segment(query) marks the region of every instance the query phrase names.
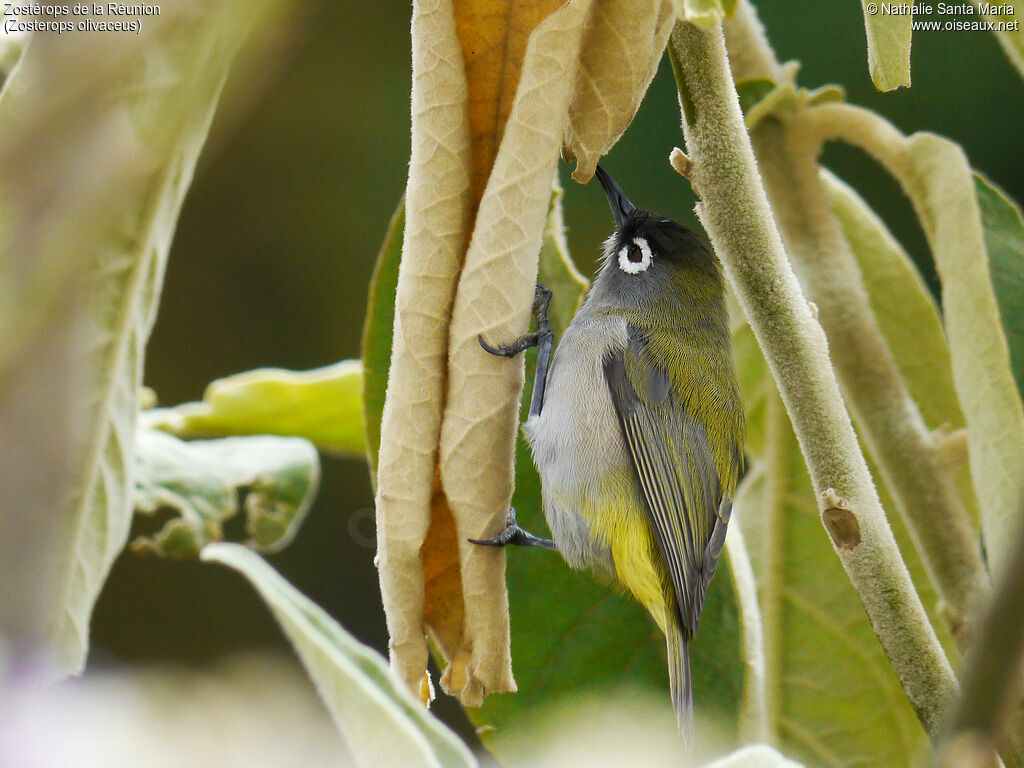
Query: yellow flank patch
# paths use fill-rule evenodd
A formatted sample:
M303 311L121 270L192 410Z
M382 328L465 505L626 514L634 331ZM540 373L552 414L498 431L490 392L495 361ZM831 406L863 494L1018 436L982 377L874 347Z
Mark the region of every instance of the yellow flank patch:
M612 493L603 495L598 500L591 496L584 502L583 513L590 524L592 537L610 545L619 582L647 609L663 632L665 631L665 598L669 577L646 515L632 493L617 489Z

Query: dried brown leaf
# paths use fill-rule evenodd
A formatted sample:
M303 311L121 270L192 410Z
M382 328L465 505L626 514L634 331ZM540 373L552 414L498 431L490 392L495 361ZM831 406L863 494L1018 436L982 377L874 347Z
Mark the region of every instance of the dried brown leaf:
M648 87L656 72L675 18L671 3L666 0L599 0L593 4L584 41L566 137L566 145L578 164L572 178L581 183L589 181L599 160L615 144L632 120Z
M486 187L518 87L529 36L542 20L562 4L562 0L453 0L457 32L464 62L469 98L469 121L473 160L472 186L474 211Z
M596 53L587 59L589 90L576 113L579 154L591 167L628 124L653 73L670 24L668 6L656 0L643 2L647 17L623 0L483 0L415 0L413 14L413 140L407 196L407 220L397 292L392 360L382 424L377 503L380 577L391 642L392 664L415 692L419 690L427 660L426 633L449 662L441 684L468 704L479 704L486 693L513 690L503 552L468 544L467 538L491 535L502 529L513 485L513 454L523 373L523 362L494 359L479 349L477 335L506 340L526 332L557 158L577 84L581 51L593 36ZM596 1L607 5L607 11L590 13Z
M412 92L412 141L403 250L397 286L392 357L382 421L376 505L378 540L377 562L389 634L392 667L417 692L429 657L423 627L426 587L420 554L430 526L441 408L444 397L447 330L462 255L469 232L471 162L469 129L466 117L466 79L450 0L416 0L413 11L412 34L413 81Z
M512 339L526 332L538 268L538 258L559 151L590 0L572 0L541 23L530 40L519 87L479 212L460 279L449 335L449 387L441 437L441 478L458 529L466 612L464 634L465 665L447 671L441 685L459 692L465 704L479 704L486 693L512 688L503 551L471 545L466 538L497 534L504 526L514 479L513 458L524 363L492 357L481 350L476 338Z

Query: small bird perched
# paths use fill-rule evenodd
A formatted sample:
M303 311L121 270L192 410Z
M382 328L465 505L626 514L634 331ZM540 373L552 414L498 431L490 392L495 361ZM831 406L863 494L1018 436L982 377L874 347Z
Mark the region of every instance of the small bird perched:
M552 336L546 313L551 293L538 285L536 306L537 332L496 348L479 339L487 352L512 357L531 345L539 347L533 399L525 430L542 483L543 505L554 542L536 538L519 527L512 510L505 531L479 544L556 547L572 568L588 568L621 585L645 606L666 636L671 694L679 725L692 745L693 711L688 645L697 630L705 595L723 547L742 458L745 425L740 391L733 365L723 281L717 260L692 231L672 220L636 208L608 174L599 166L596 173L611 206L616 228L605 244L604 262L585 302L561 338L547 378Z

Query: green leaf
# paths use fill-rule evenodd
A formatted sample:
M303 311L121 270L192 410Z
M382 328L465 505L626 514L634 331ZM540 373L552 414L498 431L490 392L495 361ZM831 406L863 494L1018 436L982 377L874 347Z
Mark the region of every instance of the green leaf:
M754 78L736 82L736 90L742 112L747 115L751 109L765 98L776 88L776 84L773 80L766 78Z
M875 87L880 91L890 91L900 87L911 87L910 63L910 56L912 37L912 15L883 13L879 3L862 0L862 5L867 39L869 72Z
M824 169L821 178L844 236L859 266L872 309L910 392L920 408L926 424L933 429L945 423L954 428L965 426L953 380L950 354L939 309L915 265L884 224L851 187Z
M173 436L151 429L140 429L137 434L135 509L137 514L150 515L170 510L176 515L151 536L137 538L131 545L133 551L175 557L197 557L203 545L223 539L222 523L240 513L243 496L249 544L264 551L277 551L290 543L301 524L316 494L320 475L319 457L313 445L301 438L261 437L224 438L220 440L184 442Z
M565 236L565 227L562 211L563 191L556 180L553 186L539 260L538 282L551 290L553 295L549 310L549 317L555 330L565 329L582 304L590 283L577 269L570 256ZM531 391L532 382L524 388L524 392Z
M951 356L938 306L913 262L885 225L855 191L827 170L822 170L821 178L831 202L832 210L858 263L872 309L905 383L926 424L931 429L960 430L966 425L953 380ZM978 520L978 502L966 461L956 471L956 481L962 502L974 521ZM914 580L919 592L925 589L925 584L914 574ZM932 610L935 606L922 594L926 607ZM934 626L943 627L946 622L937 622ZM905 554L910 551L900 543Z
M450 768L477 766L476 762L463 743L416 700L402 682L392 676L385 660L374 651L358 642L318 606L300 593L255 553L239 545L222 543L206 545L200 555L204 561L221 563L242 573L263 598L292 644L341 732L358 765L374 768L378 766L422 766Z
M322 450L342 456L361 457L366 449L361 413L362 387L362 366L359 360L346 360L326 367L300 372L269 368L249 371L214 381L207 388L202 402L148 411L143 414L143 425L185 438L267 434L302 437L312 442Z
M533 713L577 696L586 688L610 697L638 687L657 691L667 717L671 717L664 637L640 605L584 573L572 571L558 554L545 551L524 550L508 552L507 565L514 669L518 687L518 694L488 697L480 709L470 711L470 717L482 730L482 738L499 759L519 762L529 757L536 748L529 725ZM737 596L727 559L709 588L699 633L691 648L699 742L702 719L712 719L723 729L726 742L737 743L744 700L745 671ZM555 191L541 259L541 282L556 288L551 319L557 342L585 294L586 284L572 265L562 235L560 191ZM516 489L512 502L522 526L539 535L546 535L539 481L527 443L520 436L516 453ZM522 415L527 413L537 352L528 353Z
M1017 69L1019 76L1024 77L1024 27L1021 23L1021 15L1015 10L1021 6L1009 6L1010 12L997 15L987 15L983 18L1006 25L994 33L1011 64ZM991 4L999 8L1002 4Z
M678 18L683 19L705 30L711 29L714 25L720 22L734 11L736 4L736 0L671 0L674 9Z
M974 182L981 214L992 282L999 308L999 312L1009 348L1012 368L1019 392L1024 397L1024 220L1019 206L1000 189L980 174L974 173Z
M0 528L5 532L0 548L0 632L51 661L53 676L79 672L85 661L91 610L113 561L125 544L131 520L135 430L144 348L154 320L166 259L175 224L233 54L262 5L228 0L218 4L183 2L164 7L162 15L148 18L140 35L33 35L0 94L0 232L0 444L17 449L0 451L5 502L0 507Z
M993 285L982 218L973 175L962 148L947 139L928 133L917 133L897 144L900 154L898 165L893 166L917 211L932 250L942 286L944 325L951 354L954 381L968 431L968 457L979 503L982 532L991 573L1000 573L1004 565L1006 550L1019 525L1018 512L1024 493L1020 480L1024 473L1024 407L1012 372L1010 354Z
M734 510L748 543L760 594L764 630L767 712L772 742L811 765L846 766L865 765L916 766L927 741L821 523L816 499L799 446L767 366L750 329L744 325L735 336L735 352L747 410L749 467L737 495Z
M372 481L376 482L376 469L380 443L380 428L383 411L391 357L398 272L401 255L405 222L404 197L396 207L377 258L369 290L367 314L364 323L361 354L363 365L363 407L367 453Z

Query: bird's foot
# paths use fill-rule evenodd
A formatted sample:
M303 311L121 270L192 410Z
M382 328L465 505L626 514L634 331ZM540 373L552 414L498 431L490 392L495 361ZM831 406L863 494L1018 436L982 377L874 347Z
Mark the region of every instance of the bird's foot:
M546 339L550 339L552 335L551 328L547 313L553 293L542 284L536 284L533 311L536 321L536 331L526 334L511 342L505 343L499 343L497 347L492 346L483 339L482 335L478 336L479 343L484 350L493 355L511 358L529 348L537 346Z
M555 544L552 540L539 538L521 528L517 523L515 509L510 507L506 527L497 535L488 539L467 539L472 543L480 545L503 547L508 545L521 546L531 546L540 547L557 551Z

